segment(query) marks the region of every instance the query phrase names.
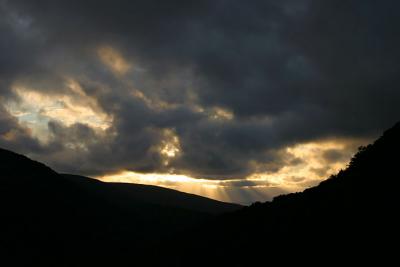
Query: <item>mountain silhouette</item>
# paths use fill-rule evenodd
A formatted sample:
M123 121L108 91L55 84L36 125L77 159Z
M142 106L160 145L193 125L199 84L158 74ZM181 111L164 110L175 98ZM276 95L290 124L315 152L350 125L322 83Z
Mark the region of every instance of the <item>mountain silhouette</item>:
M197 223L203 222L218 214L239 209L240 205L226 203L169 189L153 186L126 184L106 183L82 176L65 174L61 175L40 163L6 150L0 149L0 204L2 215L1 240L0 246L2 254L12 258L16 266L26 265L33 266L47 265L52 266L80 266L93 263L106 265L114 264L130 255L132 250L138 250L150 246L167 236L179 233Z
M352 263L357 264L364 263L384 265L397 259L397 251L398 233L398 190L397 182L400 178L399 170L400 162L400 122L393 127L374 143L365 147L360 147L358 153L354 156L346 169L304 192L278 196L272 202L256 203L239 211L224 215L194 230L177 243L186 245L177 248L181 252L175 260L176 265L196 259L191 266L205 266L210 264L214 266L255 266L275 263L336 264ZM196 257L199 251L206 253L207 257Z
M245 208L167 189L142 185L108 184L85 177L65 174L61 175L42 164L6 150L0 150L0 198L2 217L0 252L14 263L6 266L268 266L276 263L283 264L303 263L323 265L330 264L372 264L387 265L397 259L398 223L398 186L400 159L400 122L372 144L361 148L346 168L318 185L303 192L276 197L271 202L257 203Z
M217 214L229 212L240 209L242 205L223 202L192 194L182 192L157 186L139 184L125 183L107 183L87 177L83 176L67 174L61 174L70 181L75 183L89 195L95 193L97 198L107 199L120 206L127 206L127 208L134 203L143 203L167 207L180 208L193 211L211 214Z

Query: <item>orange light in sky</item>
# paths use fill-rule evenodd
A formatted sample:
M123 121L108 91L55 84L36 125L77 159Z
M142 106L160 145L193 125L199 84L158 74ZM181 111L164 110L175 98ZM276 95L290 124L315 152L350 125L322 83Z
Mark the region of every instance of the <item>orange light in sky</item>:
M69 91L65 93L55 95L44 92L34 90L24 86L16 86L12 89L18 97L18 101L11 100L5 103L5 107L9 113L17 118L20 123L31 130L33 136L44 142L49 139L47 124L50 120L59 122L66 126L69 126L75 123L80 123L85 124L94 129L103 131L111 127L112 117L102 111L99 107L95 99L85 94L85 93L77 82L73 80L68 80L65 85Z
M115 74L122 75L126 73L131 67L131 66L118 51L110 46L101 46L97 51L100 59L103 63L111 69Z
M366 140L326 140L322 141L299 144L284 149L289 155L302 159L300 163L292 165L288 164L275 172L261 172L255 173L243 179L228 179L224 180L202 179L194 178L186 175L153 173L146 174L129 171L123 171L119 173L97 177L97 179L107 182L119 182L144 184L160 186L195 194L223 201L247 204L256 201L266 201L277 195L284 193L300 191L315 185L341 169L345 168L358 144L363 144ZM325 152L333 150L338 151L343 153L343 158L333 162L328 162L323 156Z

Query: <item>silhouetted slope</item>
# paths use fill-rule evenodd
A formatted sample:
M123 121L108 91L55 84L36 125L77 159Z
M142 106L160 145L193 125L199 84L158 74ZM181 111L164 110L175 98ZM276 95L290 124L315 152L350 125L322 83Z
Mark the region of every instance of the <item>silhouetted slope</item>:
M5 225L1 227L0 251L15 262L6 266L21 266L21 262L29 266L254 266L266 266L278 263L285 265L290 263L327 265L372 264L383 266L397 262L398 222L398 187L400 155L400 124L396 124L373 144L361 149L353 158L349 167L313 188L297 193L275 198L272 202L260 203L214 218L203 213L175 206L179 198L169 202L163 197L155 198L154 202L148 201L147 187L112 184L107 189L104 183L80 177L59 175L43 165L11 152L0 150L0 183L1 193L0 198L2 218ZM161 191L169 197L170 190ZM127 192L138 192L131 195ZM166 203L160 206L159 201Z
M109 200L120 205L129 205L129 203L146 203L164 206L165 207L172 207L179 208L206 213L216 214L229 212L237 210L241 208L241 205L223 202L196 195L156 186L138 184L120 183L106 183L90 178L78 175L62 174L63 176L76 183L81 188L85 188L90 194L95 190L97 195Z
M87 178L68 175L60 175L44 165L12 152L0 149L0 203L2 223L0 230L0 253L2 260L12 259L14 264L6 266L90 266L94 265L99 266L129 266L140 259L142 251L152 247L162 239L186 229L199 222L209 219L211 214L238 209L239 205L224 203L185 193L151 186L137 185L109 184Z
M400 124L398 123L373 144L363 148L354 156L348 168L333 176L316 187L308 189L303 192L276 197L272 202L258 203L234 213L225 215L187 234L178 243L185 245L179 247L180 253L172 264L183 266L192 261L191 265L204 266L210 263L217 266L249 266L276 262L283 263L318 263L323 265L327 263L374 262L381 264L396 259L397 253L394 244L398 243L398 191L397 182L400 178L399 172L400 160ZM196 255L200 252L208 256L203 258ZM327 257L320 262L321 257Z

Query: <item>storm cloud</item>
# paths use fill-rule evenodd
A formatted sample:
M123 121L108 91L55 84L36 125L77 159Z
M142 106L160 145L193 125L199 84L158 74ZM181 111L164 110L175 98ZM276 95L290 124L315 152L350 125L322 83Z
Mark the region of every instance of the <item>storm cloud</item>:
M210 179L240 179L262 172L277 172L284 167L301 162L300 158L285 152L285 148L301 143L338 138L351 140L368 139L390 126L400 118L400 75L399 1L315 1L311 0L263 1L105 1L40 1L0 0L0 101L0 145L42 160L60 171L96 175L128 170L139 172L175 173ZM337 161L343 153L333 150L325 155L325 161ZM41 99L45 99L53 109L43 109ZM33 96L37 97L37 106L27 100ZM242 182L240 186L255 185L259 182ZM35 123L42 124L41 129L31 129ZM25 115L34 109L36 118ZM70 122L62 118L76 118Z

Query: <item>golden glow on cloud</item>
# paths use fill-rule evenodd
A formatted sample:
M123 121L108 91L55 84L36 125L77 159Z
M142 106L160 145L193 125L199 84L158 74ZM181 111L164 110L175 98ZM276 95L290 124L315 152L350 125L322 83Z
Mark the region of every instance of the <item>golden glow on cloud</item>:
M101 46L97 51L98 55L100 59L106 66L110 68L110 70L119 75L123 75L127 73L131 67L131 66L118 51L113 48L109 46Z
M122 182L155 185L170 188L181 191L200 195L224 201L248 204L253 201L266 201L277 195L284 193L300 191L317 184L331 175L336 173L341 169L345 168L356 148L366 140L328 140L323 141L298 144L284 149L282 153L287 153L288 158L298 158L301 160L296 163L288 163L282 168L275 172L266 171L254 173L245 179L239 180L222 180L200 179L184 175L152 173L146 174L124 171L117 174L103 176L97 178L103 181L110 182ZM336 161L330 162L325 159L324 154L328 151L336 150L344 155L342 159ZM174 152L165 152L167 156L175 157L175 148L170 151L169 148L165 150Z
M231 110L224 108L216 106L209 108L204 107L198 104L196 99L193 101L196 102L191 104L191 108L194 112L203 114L208 117L206 118L213 121L230 121L234 119L235 118L234 114Z
M181 152L181 148L180 141L178 137L175 132L171 129L164 129L162 133L163 134L163 138L160 145L158 149L159 153L163 158L163 164L167 167L170 163L170 161L179 156Z
M351 151L346 151L346 141L339 142L335 141L323 141L318 143L314 142L296 145L292 147L287 148L287 152L293 155L298 158L302 159L306 161L306 163L293 167L291 171L301 176L305 177L309 177L315 179L321 179L320 175L314 170L317 170L326 167L327 163L329 164L326 175L331 175L337 172L344 167L345 162L341 161L337 162L326 162L323 158L323 154L327 151L335 150L336 151L341 151L345 153L347 152L347 157L348 161L353 153L348 153Z
M1 135L0 135L2 139L3 139L10 142L10 141L14 141L16 139L17 135L15 131L16 130L11 130L7 132Z
M300 162L296 163L288 163L276 172L262 172L253 174L247 179L254 181L268 181L269 185L277 186L281 187L290 192L300 191L312 186L314 186L331 175L336 173L341 169L345 168L351 157L353 151L346 151L346 146L340 142L328 141L323 141L317 143L317 142L298 144L291 147L287 147L285 151L290 158L294 157L300 159ZM323 156L326 151L333 150L343 151L349 155L346 159L335 162L327 162Z
M18 98L17 101L11 100L5 103L5 107L10 114L18 118L20 124L25 126L31 130L33 136L37 137L41 141L48 141L49 136L47 123L52 120L67 126L77 123L85 124L94 129L103 131L107 129L111 126L112 118L101 110L94 98L87 96L77 81L72 80L68 80L66 86L69 91L62 94L56 95L38 91L22 86L16 86L12 89Z
M130 94L135 98L140 100L149 108L156 111L162 112L163 110L176 108L178 106L177 104L169 103L160 99L157 99L151 98L145 95L142 91L137 89L133 89Z
M173 137L175 138L171 141L173 142L162 142L164 143L162 148L159 153L167 157L172 158L176 157L180 150L177 145L179 144L179 139L178 141L177 137Z
M215 107L210 110L209 118L213 120L226 120L228 121L234 119L234 115L232 111L219 107Z

